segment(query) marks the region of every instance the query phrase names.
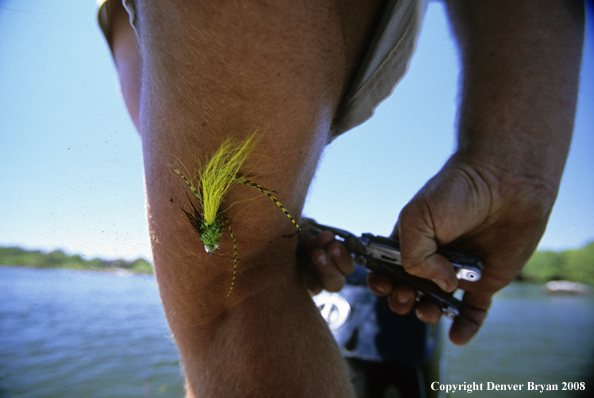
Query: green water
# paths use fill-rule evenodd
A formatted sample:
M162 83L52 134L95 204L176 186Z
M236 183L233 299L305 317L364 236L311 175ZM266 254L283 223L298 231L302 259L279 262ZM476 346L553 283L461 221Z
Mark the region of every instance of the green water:
M64 270L42 270L0 266L0 398L27 397L91 397L183 397L183 382L176 349L171 339L159 299L153 275L118 276L114 274ZM594 352L594 297L546 296L540 286L517 284L507 288L496 297L492 310L482 331L467 347L446 345L448 377L443 383L478 383L511 384L556 384L561 388L563 382L586 382L586 389L594 393L594 385L586 376L594 374L591 360ZM520 392L506 391L474 391L471 396L502 397L529 396L575 396L569 391L525 391ZM449 396L465 396L466 390Z
M477 391L473 396L502 397L547 396L561 397L582 396L573 390L563 388L577 387L574 383L585 383L586 392L594 393L594 309L594 297L563 295L546 295L540 285L515 283L509 286L497 295L483 327L479 333L467 346L459 347L451 344L447 345L448 383L483 383L483 391ZM492 385L523 384L522 391L504 390L486 390L488 382ZM527 390L529 382L544 385L557 386L558 391ZM469 393L462 391L451 396L462 396Z

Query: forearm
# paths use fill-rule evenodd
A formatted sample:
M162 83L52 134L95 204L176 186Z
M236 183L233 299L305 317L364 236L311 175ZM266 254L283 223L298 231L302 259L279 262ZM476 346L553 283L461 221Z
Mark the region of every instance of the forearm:
M506 172L542 182L555 194L558 187L570 144L575 114L584 29L584 7L582 1L462 1L450 0L447 6L461 48L463 69L463 83L459 123L459 153L495 166Z
M453 342L464 345L477 332L487 313L493 294L513 280L534 251L544 231L557 194L571 139L576 106L584 24L584 11L582 2L543 0L510 1L504 0L449 0L448 9L460 47L463 73L458 126L458 148L442 170L424 186L401 212L395 233L400 236L403 265L408 272L434 281L447 291L460 287L465 290L463 310L451 328L450 337ZM484 264L483 277L477 282L458 281L449 262L435 252L445 244L449 248L481 258ZM414 304L414 292L396 287L391 295L392 308L399 313L409 312ZM436 308L421 304L416 307L424 321L436 322L440 315Z

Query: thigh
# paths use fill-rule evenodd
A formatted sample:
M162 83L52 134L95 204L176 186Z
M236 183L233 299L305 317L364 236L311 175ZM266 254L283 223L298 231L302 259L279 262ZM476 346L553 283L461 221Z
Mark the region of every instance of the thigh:
M192 257L202 258L203 252L178 206L186 200L184 182L171 171L170 165L177 160L190 167L206 160L217 148L225 137L242 138L256 129L262 136L254 158L245 167L264 186L278 192L278 198L293 215L299 216L312 177L331 128L331 123L354 66L368 37L380 5L370 2L311 1L307 2L275 1L211 2L174 0L159 2L137 1L137 16L142 68L140 99L140 129L145 155L146 178L153 247L157 270L168 271L167 263L185 264ZM244 271L252 264L286 263L294 257L296 239L279 239L291 234L293 226L271 202L263 197L230 208L228 213L245 263ZM229 193L227 205L254 197L248 190L236 189ZM169 274L174 279L183 274L178 267Z
M225 298L232 277L233 263L227 256L208 255L181 208L188 205L188 186L171 168L182 164L191 170L206 162L226 138L242 139L255 130L262 138L240 173L269 189L293 216L299 219L309 185L327 138L341 97L370 32L380 5L373 2L279 1L256 1L226 2L174 0L154 2L137 1L137 33L142 66L138 96L140 132L144 153L149 222L156 274L167 317L183 358L189 383L195 391L217 391L218 396L264 396L262 392L302 391L303 396L348 396L348 378L335 342L298 278L295 265L296 229L273 202L251 187L232 187L222 205L236 237L239 264L236 284L230 297ZM220 252L233 253L230 234L223 235Z

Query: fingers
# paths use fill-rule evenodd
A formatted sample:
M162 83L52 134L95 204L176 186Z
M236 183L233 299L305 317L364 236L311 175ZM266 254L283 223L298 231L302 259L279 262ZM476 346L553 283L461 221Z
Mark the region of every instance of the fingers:
M410 274L432 280L444 290L450 292L456 289L458 282L453 268L446 258L437 253L438 247L450 244L477 232L479 228L488 218L491 207L491 195L488 185L482 178L482 174L452 160L434 177L429 181L401 211L395 232L400 238L402 261L404 267Z
M487 314L487 311L467 306L463 308L461 315L456 318L450 329L449 337L452 343L459 345L467 344L478 331L483 321Z
M437 323L441 317L441 312L438 307L431 303L421 300L417 301L416 291L409 285L405 284L396 284L389 278L383 275L372 272L370 272L367 279L370 290L375 294L379 296L388 296L389 307L395 312L402 315L409 313L416 307L416 313L418 318L422 321L428 323Z
M417 318L423 322L430 324L434 324L440 321L442 314L441 310L434 304L423 299L417 300L416 291L408 284L395 283L391 278L370 271L367 279L370 290L378 296L386 296L391 310L399 314L404 315L415 309ZM484 294L465 292L464 299L460 315L453 321L450 331L449 337L454 344L461 345L467 344L478 331L486 317L491 300L491 296Z
M305 248L313 265L313 272L317 274L317 278L313 278L310 274L308 287L313 294L319 293L323 289L330 292L336 292L341 290L344 286L346 282L345 276L350 275L355 269L354 261L352 257L341 242L335 240L334 234L330 232L325 231L305 243ZM317 280L317 284L311 282Z
M434 304L427 301L421 300L417 305L416 310L416 314L417 318L423 322L430 324L435 324L439 322L441 318L442 314L441 310Z
M394 281L390 278L384 275L379 274L374 272L369 272L367 276L367 280L368 286L373 293L379 296L384 296L389 295L393 291L394 287Z
M388 301L391 309L397 313L403 315L413 310L416 303L416 292L410 285L404 284L396 284L391 278L374 272L370 272L367 277L368 286L373 293L379 296L388 296Z
M461 345L467 344L478 331L482 325L487 315L488 310L491 304L492 295L482 292L473 292L467 291L464 293L463 304L460 316L455 319L450 330L449 337L454 344Z
M420 216L423 212L418 201L413 201L401 212L399 220L395 229L395 234L401 236L401 250L402 262L405 269L409 274L425 278L431 280L446 292L452 292L458 287L458 281L455 272L450 262L443 256L437 253L437 245L436 238L432 229L427 227L424 217ZM422 226L418 226L420 219Z

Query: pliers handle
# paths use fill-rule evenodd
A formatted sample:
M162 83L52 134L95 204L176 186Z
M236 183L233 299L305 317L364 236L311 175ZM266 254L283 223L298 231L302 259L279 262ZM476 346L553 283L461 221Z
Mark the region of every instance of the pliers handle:
M407 273L402 265L399 240L366 234L359 237L345 230L312 222L309 226L324 231L329 231L341 238L346 249L353 254L356 263L372 271L391 277L397 281L411 285L417 291L417 299L423 298L432 302L438 306L446 317L453 319L460 314L461 301L454 297L453 293L447 293L430 280L414 276ZM455 253L441 250L437 252L445 256L452 264L456 270L458 278L476 282L481 278L483 263L478 259Z

